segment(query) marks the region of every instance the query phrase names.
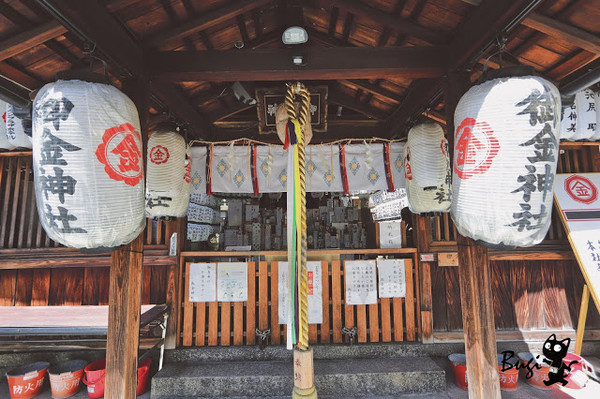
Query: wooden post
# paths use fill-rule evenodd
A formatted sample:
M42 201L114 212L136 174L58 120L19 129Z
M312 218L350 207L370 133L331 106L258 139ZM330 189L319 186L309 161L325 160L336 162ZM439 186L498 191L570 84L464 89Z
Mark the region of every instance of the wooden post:
M166 304L170 307L165 340L165 349L174 349L177 347L179 334L178 323L181 305L181 294L180 289L181 281L180 254L184 240L183 237L185 224L182 218L166 222L166 235L169 246L172 233L177 233L177 254L173 258L173 264L168 266L167 277L167 281Z
M420 316L421 322L420 337L423 343L433 343L433 329L432 300L431 269L431 263L427 262L421 262L419 258L421 254L430 250L429 246L429 242L431 235L427 228L428 217L420 215L415 215L414 220L413 227L415 231L416 243L418 250L415 267L420 269L420 278L418 282L420 294Z
M134 241L115 250L111 256L108 327L106 356L105 399L128 399L136 397L140 313L141 305L141 290L143 255L143 232Z
M487 249L477 244L469 238L458 235L457 239L459 263L460 291L462 307L469 399L500 399L499 372L497 366L497 356L496 333L494 321L493 301L491 287L491 271Z
M579 314L576 335L576 340L575 344L574 353L580 355L582 348L584 333L588 310L590 293L587 284L584 284L583 288L582 297Z

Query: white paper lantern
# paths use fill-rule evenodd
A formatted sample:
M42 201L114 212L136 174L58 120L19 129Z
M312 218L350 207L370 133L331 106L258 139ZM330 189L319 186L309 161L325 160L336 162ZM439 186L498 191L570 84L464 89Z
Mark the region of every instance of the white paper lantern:
M551 221L553 194L553 183L559 152L558 133L561 108L560 94L555 86L542 78L526 76L494 79L473 87L460 99L455 112L455 124L456 128L454 153L452 218L460 234L482 242L490 246L531 246L540 242L545 236Z
M147 161L146 212L147 217L179 217L185 215L189 201L190 187L190 171L191 165L186 155L187 148L184 138L173 129L162 129L152 133L148 141Z
M575 96L575 102L577 110L577 119L576 132L571 138L572 141L581 140L590 140L596 133L596 106L595 93L589 89L578 92Z
M41 223L50 238L64 245L77 248L115 247L130 242L145 228L143 164L139 119L137 111L132 101L115 87L106 84L86 82L78 80L60 80L44 86L37 95L34 102L33 135L33 149L34 177L37 205Z
M595 134L593 135L591 139L592 141L596 141L600 140L600 90L599 92L595 92L595 99L596 121L596 127Z
M566 106L562 109L562 115L560 127L560 139L563 140L571 141L576 134L577 124L577 108L575 102L571 104Z
M10 144L17 148L32 149L31 126L32 123L31 118L31 111L28 109L15 107L11 104L6 104L6 135Z
M443 129L437 124L422 124L414 127L410 130L404 150L404 163L406 183L406 188L410 210L414 213L449 212L452 198L450 180L451 174L447 140L445 139Z
M0 151L10 151L16 147L10 143L7 136L6 131L6 109L8 104L5 102L0 100L0 115L2 118L0 121Z

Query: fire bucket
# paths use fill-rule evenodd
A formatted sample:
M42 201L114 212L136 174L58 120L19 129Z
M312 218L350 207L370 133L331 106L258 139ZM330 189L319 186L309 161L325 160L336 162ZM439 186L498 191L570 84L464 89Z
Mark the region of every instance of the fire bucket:
M543 382L543 380L547 380L549 371L549 366L548 366L540 360L541 356L538 359L536 354L529 352L519 352L518 356L522 363L527 364L531 361L532 373L528 379L527 375L528 369L521 369L523 373L523 376L528 384L539 389L548 390L553 389L553 386L546 386Z
M586 386L586 385L589 380L589 375L596 375L593 366L582 357L579 355L569 352L562 361L568 366L573 360L578 362L571 364L571 370L568 376L564 378L569 382L566 387L574 389L580 389Z
M467 391L468 387L466 368L466 358L465 354L454 354L450 354L448 357L452 365L452 368L454 375L455 382L457 386Z
M514 366L506 371L502 371L503 367L503 360L504 356L501 354L497 354L499 375L500 382L500 386L501 390L509 391L513 391L517 389L519 371L515 368L513 362L506 361Z
M102 398L104 395L104 379L105 375L106 359L101 359L87 365L84 370L85 374L82 380L87 387L88 394L89 398L94 399Z
M50 381L52 398L66 398L74 395L79 391L81 379L84 371L84 367L87 365L87 361L81 360L72 360L49 367L49 377Z
M137 386L136 395L139 396L143 394L148 388L148 382L150 378L150 367L152 363L152 359L146 358L138 365L137 376Z
M41 390L43 385L45 376L49 363L47 362L38 362L15 368L7 372L7 376L11 399L27 399L32 398L38 394Z

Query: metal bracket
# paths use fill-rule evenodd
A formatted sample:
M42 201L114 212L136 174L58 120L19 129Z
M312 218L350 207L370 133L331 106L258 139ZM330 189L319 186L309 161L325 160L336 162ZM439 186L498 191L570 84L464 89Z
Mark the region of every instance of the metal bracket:
M256 334L260 339L259 344L260 350L264 350L267 345L267 339L270 334L271 336L271 329L269 328L263 331L257 328L256 329Z
M356 336L357 330L356 326L349 329L345 327L342 328L342 332L344 335L348 335L350 343L350 345L353 345L354 337Z

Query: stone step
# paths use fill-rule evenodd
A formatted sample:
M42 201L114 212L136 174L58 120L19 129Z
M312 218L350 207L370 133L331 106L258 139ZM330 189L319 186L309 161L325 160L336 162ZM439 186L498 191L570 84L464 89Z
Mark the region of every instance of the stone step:
M152 399L193 397L197 398L290 397L293 387L293 365L291 359L287 361L236 361L167 363L160 372L155 375L152 381ZM371 359L315 360L315 385L318 391L319 397L329 397L393 396L399 393L429 393L446 391L445 372L432 359L425 357L400 357L396 358Z

